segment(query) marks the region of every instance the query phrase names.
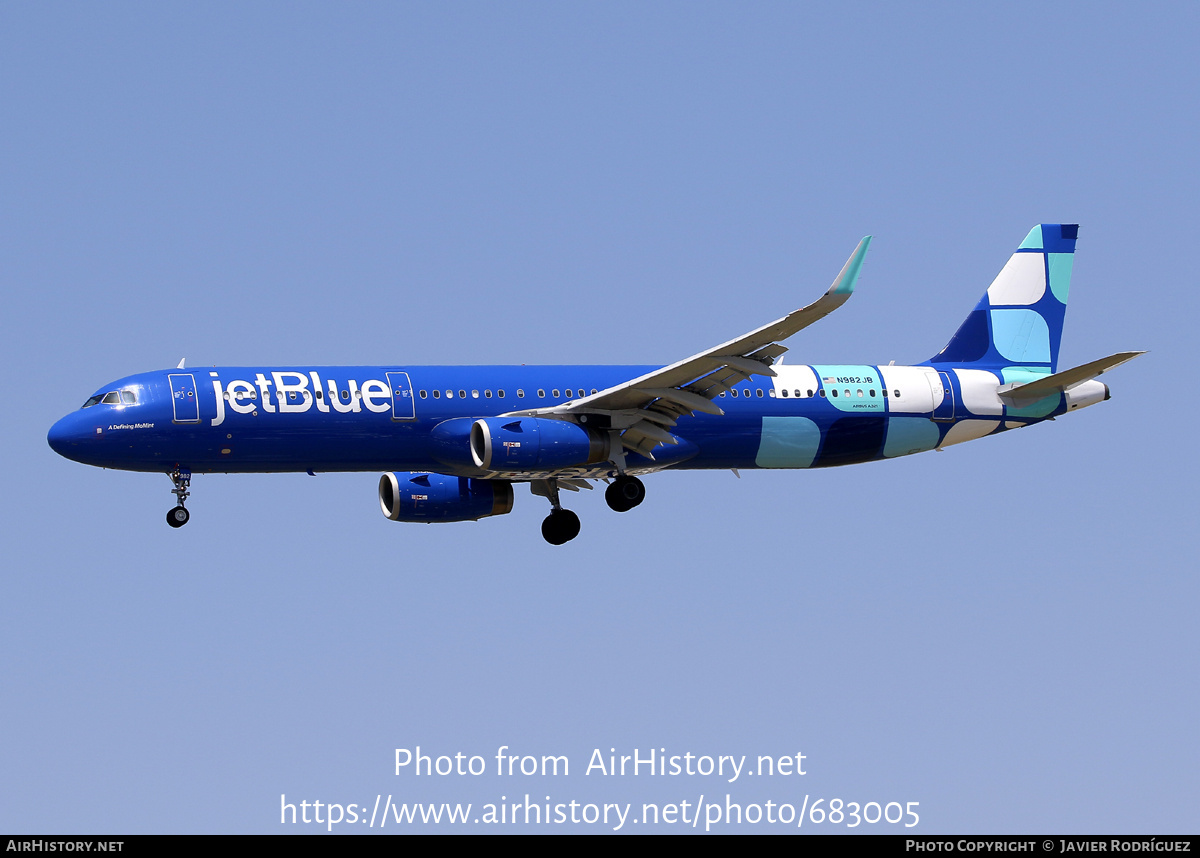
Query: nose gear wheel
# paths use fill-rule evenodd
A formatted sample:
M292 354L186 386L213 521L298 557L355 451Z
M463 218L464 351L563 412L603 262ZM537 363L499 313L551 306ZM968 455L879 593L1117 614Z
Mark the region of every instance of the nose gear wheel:
M168 475L171 479L173 484L172 492L177 498L177 506L168 511L166 518L168 524L175 529L181 527L189 521L190 515L185 506L186 499L191 495L189 490L191 474L189 469L177 467Z

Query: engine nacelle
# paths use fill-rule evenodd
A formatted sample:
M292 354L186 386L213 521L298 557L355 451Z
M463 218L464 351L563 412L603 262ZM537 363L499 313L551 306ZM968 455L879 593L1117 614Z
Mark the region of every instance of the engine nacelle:
M469 439L470 456L475 466L487 471L538 471L574 467L608 461L611 455L609 433L592 431L574 423L556 419L491 417L476 420L471 427Z
M477 520L485 517L510 513L513 507L514 495L511 483L505 481L473 479L430 473L399 472L382 474L378 491L382 511L387 518L394 521L451 522Z

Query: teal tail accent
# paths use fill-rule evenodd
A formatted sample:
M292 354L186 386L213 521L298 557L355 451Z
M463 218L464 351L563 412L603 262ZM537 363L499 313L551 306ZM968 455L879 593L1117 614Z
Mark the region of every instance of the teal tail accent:
M948 364L985 369L1019 369L1041 374L1054 373L1057 368L1078 227L1074 224L1041 224L1032 229L996 277L982 298L943 350L926 363L933 365Z

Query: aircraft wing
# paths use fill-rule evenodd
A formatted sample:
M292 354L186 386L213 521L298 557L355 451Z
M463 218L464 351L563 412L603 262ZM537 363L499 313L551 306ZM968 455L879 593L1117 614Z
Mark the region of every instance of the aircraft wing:
M621 441L624 448L646 455L659 443L675 444L678 440L666 429L675 425L679 417L700 412L719 415L724 412L712 400L722 392L754 375L775 376L770 364L788 349L778 343L829 314L846 302L854 290L872 237L862 239L830 287L817 301L742 336L650 373L590 395L548 408L516 412L512 414L574 419L587 414L609 414L613 429L622 430Z

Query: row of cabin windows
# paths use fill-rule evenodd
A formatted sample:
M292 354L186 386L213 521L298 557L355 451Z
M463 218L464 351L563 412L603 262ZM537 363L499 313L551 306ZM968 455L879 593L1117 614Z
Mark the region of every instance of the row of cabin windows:
M739 392L737 388L732 388L727 393L734 398L741 397L751 397L754 393L760 398L764 396L764 391L760 389L743 389ZM804 391L795 388L794 393L795 398L813 397L815 392L811 389ZM788 389L781 389L779 396L783 398L788 398L790 394ZM839 390L830 388L829 395L835 398L839 398ZM846 388L843 397L850 398L854 395L851 389ZM821 389L816 392L820 397L827 397L826 389ZM901 396L899 389L894 389L891 394L895 399ZM766 394L772 398L776 397L775 389L769 389ZM875 389L868 389L867 394L872 398L877 395ZM864 389L857 389L857 397L861 399L864 395ZM882 389L880 392L884 398L889 397L888 389ZM726 397L726 392L721 392L720 397Z
M735 398L740 396L748 398L755 394L761 399L764 395L764 389L743 389L731 388L727 394ZM828 394L824 388L815 392L811 389L806 390L794 389L794 398L812 398L815 394L825 398ZM552 398L576 399L576 388L562 391L554 389L550 391ZM455 391L449 390L432 390L433 399L447 398L452 400L455 396ZM842 395L847 398L852 398L855 394L851 389L845 388ZM456 395L461 399L467 399L467 390L459 389ZM489 399L493 397L493 391L486 388L483 392L483 397ZM580 387L577 391L579 398L589 395L587 390ZM470 390L470 397L476 399L480 398L480 390ZM781 389L779 396L786 398L792 395L788 389ZM495 392L496 398L506 398L505 390L500 389ZM546 389L539 389L535 392L539 398L546 398ZM430 395L429 391L423 389L419 391L420 398L425 399ZM839 398L839 390L830 388L828 395ZM877 395L876 390L872 388L865 391L871 399ZM517 389L516 396L523 399L526 395L524 389ZM879 392L885 399L890 395L888 389L883 389ZM857 389L856 396L861 399L864 395L864 389ZM766 394L773 398L777 395L774 389L769 389ZM902 396L897 388L890 393L896 398ZM589 393L594 396L598 391L594 387ZM721 392L720 397L726 397L727 392ZM343 397L348 397L347 392L342 391Z
M257 400L257 391L252 390L247 392L239 390L232 395L232 399L239 401L246 399L253 400ZM354 398L362 398L362 392L359 390L355 390L353 396L346 390L341 391L340 399L344 399L348 401ZM305 399L310 399L314 394L308 390L303 390L300 395ZM323 390L317 389L314 396L318 400L324 400ZM297 394L294 390L288 392L289 399L293 400L297 400ZM223 397L227 400L231 399L230 393L226 392Z
M253 400L258 397L255 391L245 392L239 391L234 394L235 400L249 399ZM117 403L116 392L107 394L102 400L106 403ZM126 404L134 404L132 392L121 391L127 398ZM574 389L566 389L564 398L571 399L575 398ZM445 390L444 395L447 399L455 399L455 390ZM485 399L493 398L493 390L485 389L482 393ZM495 391L496 398L506 398L506 393L503 388ZM83 407L101 402L101 396L95 396ZM439 390L432 390L433 399L440 399L444 393ZM458 398L467 399L467 391L461 388L457 393ZM427 399L431 392L420 389L419 396L423 399ZM349 391L343 390L340 398L348 400L352 398ZM471 398L479 399L480 390L470 390ZM560 398L560 389L555 389L550 392L554 398ZM517 398L525 398L525 393L522 388L516 391ZM537 392L538 397L545 398L547 392L540 388ZM314 393L318 400L323 399L323 392L319 389ZM585 389L579 388L577 394L581 397L588 395ZM288 398L296 400L297 392L291 391ZM307 400L312 394L306 390L301 393ZM353 395L361 399L363 392L356 390ZM596 394L598 390L592 389L590 394ZM229 400L230 394L226 393L224 398Z
M120 390L94 396L85 401L84 408L100 403L133 405L137 403L136 394L131 390ZM732 388L727 393L733 397L751 397L752 390ZM253 400L257 398L256 391L245 392L237 391L234 398L240 401L245 398ZM794 389L794 398L814 397L814 390ZM564 389L565 399L575 399L576 389ZM340 399L350 400L352 396L348 390L342 390ZM484 389L483 398L491 399L494 395L492 389ZM499 388L494 394L500 399L506 398L505 390ZM467 399L467 390L461 389L456 392L460 399ZM471 398L478 399L481 392L477 389L469 391ZM559 389L551 389L551 396L556 399L561 398ZM546 398L546 389L537 389L538 398ZM441 399L442 391L432 390L433 399ZM454 399L454 390L445 390L446 399ZM577 391L580 398L589 394L585 389L579 387ZM429 392L421 389L418 396L423 399L428 398ZM789 397L789 389L781 389L780 394L784 399ZM762 388L753 390L760 399L765 395ZM314 393L318 400L323 399L323 392L319 388ZM840 395L837 389L830 389L829 395L836 398ZM525 393L522 388L516 391L517 398L525 398ZM844 390L844 397L852 398L852 390L848 388ZM868 389L868 397L875 397L877 392L873 389ZM891 392L895 398L900 398L901 392L897 389ZM857 397L861 398L865 395L863 389L857 389ZM817 390L820 397L826 397L826 389ZM886 398L889 394L888 389L881 389L881 395ZM767 392L770 397L776 397L776 390L772 389ZM288 397L294 400L298 395L292 390ZM353 393L361 399L362 393L357 390ZM311 395L307 390L303 392L306 399ZM592 388L590 392L594 396L598 389ZM719 396L726 397L724 390ZM225 393L225 398L229 399L229 393Z
M575 399L577 391L578 397L583 397L589 395L585 388L561 390L556 388L551 391L552 398ZM434 399L440 399L443 395L448 399L455 399L455 391L449 389L444 391L434 389L431 394ZM456 392L459 399L466 399L468 395L466 389L461 389ZM470 390L470 397L477 400L480 396L480 389ZM485 388L482 392L483 397L489 399L493 397L493 391ZM495 391L496 397L502 399L506 397L505 389L499 389ZM431 392L423 389L418 394L420 398L427 399ZM540 389L536 391L538 398L546 398L546 389ZM516 389L517 398L525 398L526 394L523 389ZM596 394L598 390L593 388L589 393Z
M137 404L137 397L132 390L123 390L119 392L114 390L104 394L93 396L82 407L94 406L99 402L106 404ZM734 398L741 396L749 397L755 395L762 399L762 388L746 388L739 392L737 388L731 388L728 394ZM238 390L234 396L235 400L258 400L258 391L247 392ZM793 392L798 400L814 395L811 389L805 391L798 388ZM575 400L575 388L569 388L563 391L567 400ZM353 397L348 390L343 390L341 398L348 401ZM418 393L423 401L430 396L430 391L422 390ZM443 397L443 391L433 390L434 401ZM455 391L445 390L445 397L451 400L455 397ZM460 390L457 397L466 401L467 390ZM484 390L484 400L492 399L492 390ZM472 390L469 395L476 401L479 397L479 390ZM546 398L546 389L538 388L539 398ZM502 401L505 395L503 390L496 390L496 396ZM780 390L779 395L786 399L789 395L786 388ZM550 391L553 398L560 398L558 388ZM517 398L524 399L524 390L517 388ZM582 397L588 395L588 391L578 387L578 393ZM846 387L844 394L847 398L853 396L853 391ZM829 396L838 397L837 389L829 389ZM875 388L870 388L867 392L870 397L875 397ZM900 398L900 390L892 390L892 396ZM767 391L767 395L774 398L776 392L772 389ZM362 390L355 390L353 395L362 398ZM288 398L296 398L295 390L288 392ZM826 390L817 390L816 395L826 396ZM323 391L317 390L317 399L323 398ZM885 397L889 394L885 387L880 393ZM858 388L858 397L863 398L863 390ZM310 392L304 390L304 398L310 397ZM720 396L727 395L723 389ZM592 395L597 391L593 387ZM224 397L229 398L228 392Z

